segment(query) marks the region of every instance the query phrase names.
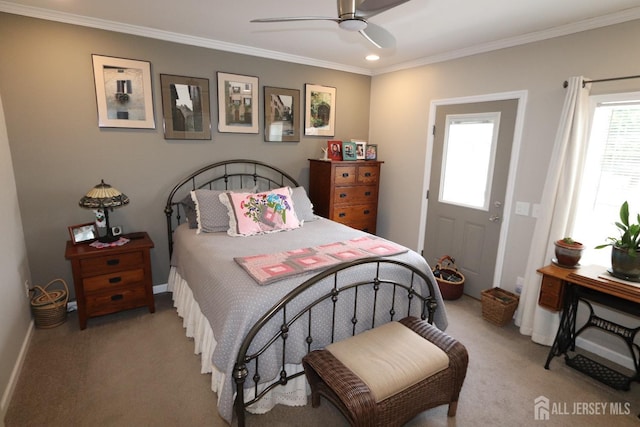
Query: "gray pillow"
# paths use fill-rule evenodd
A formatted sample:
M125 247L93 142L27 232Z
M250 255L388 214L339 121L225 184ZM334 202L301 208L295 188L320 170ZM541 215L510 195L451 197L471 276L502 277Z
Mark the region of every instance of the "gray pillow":
M227 208L219 201L219 196L223 191L199 189L191 192L191 196L195 206L195 210L197 217L197 225L198 233L203 232L216 232L227 231L229 227L229 218Z
M292 199L294 207L294 210L298 219L298 220L307 222L315 220L319 218L314 214L313 209L313 205L307 195L306 191L304 187L299 186L292 189Z
M196 211L195 204L190 194L180 201L184 213L186 218L189 225L189 228L194 229L198 228L197 215Z

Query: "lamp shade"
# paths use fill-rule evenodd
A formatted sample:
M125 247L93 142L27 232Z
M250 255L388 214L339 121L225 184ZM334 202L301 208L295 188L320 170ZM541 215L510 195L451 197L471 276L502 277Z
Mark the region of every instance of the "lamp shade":
M101 180L101 183L97 185L87 192L85 196L80 199L79 206L90 209L111 208L122 206L129 203L129 198L118 190Z

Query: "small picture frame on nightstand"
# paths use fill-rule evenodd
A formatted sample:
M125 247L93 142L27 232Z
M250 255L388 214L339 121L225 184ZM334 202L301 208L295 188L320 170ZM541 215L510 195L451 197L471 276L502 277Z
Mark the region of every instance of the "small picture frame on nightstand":
M81 243L95 240L98 236L97 228L95 222L93 223L88 223L71 226L68 227L69 233L72 241L74 245Z

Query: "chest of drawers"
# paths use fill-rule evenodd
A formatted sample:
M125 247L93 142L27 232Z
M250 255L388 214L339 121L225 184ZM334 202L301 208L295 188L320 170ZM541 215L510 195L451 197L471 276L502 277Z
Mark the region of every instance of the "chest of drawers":
M155 312L155 306L152 285L150 254L150 250L154 245L148 234L143 232L125 236L132 240L124 245L114 247L97 249L85 244L73 245L71 241L67 242L65 257L71 262L80 328L85 330L88 318L117 312L128 309L147 306L150 312Z
M380 171L382 162L376 161L328 161L309 159L310 163L309 196L314 206L315 213L321 216L370 233L375 234L376 230Z

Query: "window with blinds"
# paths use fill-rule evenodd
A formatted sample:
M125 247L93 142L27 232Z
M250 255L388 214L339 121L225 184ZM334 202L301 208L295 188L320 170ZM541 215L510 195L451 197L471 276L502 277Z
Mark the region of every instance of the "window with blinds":
M628 201L631 215L635 218L640 211L640 92L626 94L600 95L592 97L592 121L587 158L580 190L580 207L576 215L576 224L573 235L575 239L584 243L588 248L583 257L582 263L589 264L610 265L610 249L593 249L596 245L604 243L608 236L617 237L619 233L614 223L619 220L619 210L622 203Z

